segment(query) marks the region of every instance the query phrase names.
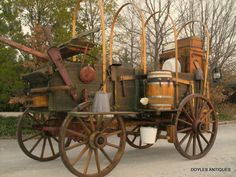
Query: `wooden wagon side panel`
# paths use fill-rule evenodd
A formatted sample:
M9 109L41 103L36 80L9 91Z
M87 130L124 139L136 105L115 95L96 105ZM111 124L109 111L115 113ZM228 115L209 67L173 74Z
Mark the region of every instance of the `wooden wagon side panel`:
M117 111L121 111L125 110L128 111L132 111L137 110L138 106L139 106L139 99L142 95L140 91L142 87L140 86L140 82L136 77L135 79L135 74L137 74L134 68L130 67L118 66L111 66L111 83L113 89L114 87L112 94L112 98L115 110Z
M98 90L102 83L102 74L101 65L95 65L96 75L96 76L95 80L88 84L86 84L80 81L79 77L81 68L84 67L79 63L66 63L65 66L73 83L77 93L79 97L79 99L78 103L75 103L70 94L69 91L58 91L49 93L49 110L52 111L69 111L73 109L77 104L82 102L83 100L83 90L87 90L90 96L93 96L97 90ZM64 85L64 83L59 74L60 73L54 73L54 74L50 82L50 86L55 86Z

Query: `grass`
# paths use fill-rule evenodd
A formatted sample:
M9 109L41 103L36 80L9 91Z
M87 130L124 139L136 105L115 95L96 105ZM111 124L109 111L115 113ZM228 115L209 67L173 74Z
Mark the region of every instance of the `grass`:
M0 117L0 137L15 137L17 124L18 118L12 117L4 118L6 117L2 118L4 117Z
M216 106L216 110L218 114L219 120L221 121L225 121L236 120L236 104L222 103L224 104L218 104L220 105Z

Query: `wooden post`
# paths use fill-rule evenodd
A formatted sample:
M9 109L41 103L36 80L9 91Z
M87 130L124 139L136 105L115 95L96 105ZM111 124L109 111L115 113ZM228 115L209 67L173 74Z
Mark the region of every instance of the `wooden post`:
M105 27L104 11L104 2L103 0L99 0L99 4L100 12L101 21L102 37L102 53L103 57L101 58L103 58L102 71L103 89L103 90L105 93L107 89L106 86L106 61L107 63L106 56L106 42Z
M76 28L77 14L80 8L80 4L81 0L78 0L76 6L76 7L73 13L73 15L72 19L73 17L72 22L72 36L73 38L76 37L77 33L76 32ZM72 58L72 61L76 62L74 61L76 61L76 57L74 55Z

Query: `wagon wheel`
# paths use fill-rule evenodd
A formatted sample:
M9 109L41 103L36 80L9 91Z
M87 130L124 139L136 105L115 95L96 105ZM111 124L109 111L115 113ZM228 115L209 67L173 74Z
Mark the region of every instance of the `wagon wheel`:
M118 116L111 118L106 117L102 115L93 115L80 117L76 117L68 116L63 123L60 133L59 147L61 155L62 160L66 167L74 174L80 177L99 177L104 176L110 172L119 162L124 152L126 140L126 136L125 127L122 119ZM66 147L64 143L66 137L72 137L73 141L70 146Z
M130 131L126 131L126 142L131 146L138 149L145 149L150 147L154 144L143 144L141 140L140 131L140 127L142 126L138 125L134 127L132 127L132 128ZM157 136L158 139L158 135L160 134L160 131L158 131Z
M177 115L176 120L175 129L175 140L174 144L179 153L185 157L189 159L197 159L201 158L207 154L210 150L214 143L216 137L218 125L218 121L216 117L214 109L210 101L205 97L198 94L193 94L195 95L190 95L185 98L180 105Z
M51 133L44 131L43 132L43 127L47 126L49 123L51 118L49 114L50 113L37 113L26 110L19 120L18 122L17 129L17 137L18 143L23 152L29 157L35 160L42 161L48 161L53 160L59 156L58 141L59 141L57 137L52 135Z

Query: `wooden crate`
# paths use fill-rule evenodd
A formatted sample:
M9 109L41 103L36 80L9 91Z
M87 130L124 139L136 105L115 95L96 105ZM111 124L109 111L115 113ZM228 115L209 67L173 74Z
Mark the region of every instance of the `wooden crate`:
M178 48L184 48L188 47L193 48L197 48L202 49L203 47L203 43L201 39L197 37L188 37L190 38L186 38L178 40Z
M181 72L190 73L194 73L196 69L194 63L196 60L204 72L204 58L205 60L204 52L202 49L202 44L203 46L202 40L196 37L189 37L191 38L187 38L178 40L178 58L181 65ZM160 56L160 60L161 64L165 64L164 63L167 59L174 58L175 56L175 50L173 49L171 50L163 51L162 55L161 53Z

